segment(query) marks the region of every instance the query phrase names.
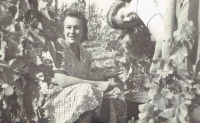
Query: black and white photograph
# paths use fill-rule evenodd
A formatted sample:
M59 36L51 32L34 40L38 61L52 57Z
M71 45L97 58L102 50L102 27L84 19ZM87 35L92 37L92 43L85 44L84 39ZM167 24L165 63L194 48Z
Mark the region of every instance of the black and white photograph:
M200 25L200 0L0 0L0 123L200 123Z

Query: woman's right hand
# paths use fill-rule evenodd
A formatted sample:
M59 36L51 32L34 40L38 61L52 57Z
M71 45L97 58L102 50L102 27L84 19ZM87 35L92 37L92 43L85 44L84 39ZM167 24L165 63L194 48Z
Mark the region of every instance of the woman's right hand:
M114 87L111 83L107 82L98 82L97 87L101 89L103 92L107 92L112 90Z

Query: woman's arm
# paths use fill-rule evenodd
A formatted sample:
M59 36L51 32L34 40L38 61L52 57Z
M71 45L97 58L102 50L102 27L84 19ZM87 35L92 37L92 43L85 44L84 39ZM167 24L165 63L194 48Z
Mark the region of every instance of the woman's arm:
M96 77L91 76L93 77L89 76L88 78L89 80L102 81L106 81L111 78L117 77L119 75L123 73L123 71L121 70L116 70L108 72L107 72L103 74Z
M87 80L76 78L77 77L68 76L62 73L54 73L54 77L56 81L56 82L59 86L63 88L71 86L78 84L84 83L89 84L90 84L95 87L101 88L102 91L108 91L113 88L111 84L107 82L97 81Z
M85 80L70 76L68 76L62 73L54 73L54 77L56 81L56 82L59 86L63 88L71 86L76 84L85 83L93 85L95 87L97 87L97 81Z

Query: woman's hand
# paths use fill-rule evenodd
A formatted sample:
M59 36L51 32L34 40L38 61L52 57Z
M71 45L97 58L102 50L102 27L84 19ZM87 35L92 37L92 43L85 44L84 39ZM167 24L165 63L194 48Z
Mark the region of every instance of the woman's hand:
M102 91L105 92L111 91L114 87L114 85L108 82L98 82L97 86L99 89L100 87Z
M109 72L105 73L104 76L107 80L108 79L116 77L121 74L123 73L123 71L119 69Z

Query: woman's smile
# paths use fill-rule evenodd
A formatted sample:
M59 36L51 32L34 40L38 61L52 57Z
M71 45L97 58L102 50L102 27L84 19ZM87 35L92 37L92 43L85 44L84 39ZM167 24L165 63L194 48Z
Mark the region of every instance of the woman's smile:
M80 19L73 17L67 17L64 21L64 32L65 40L70 44L79 44L81 39L82 39L83 32L82 21Z

